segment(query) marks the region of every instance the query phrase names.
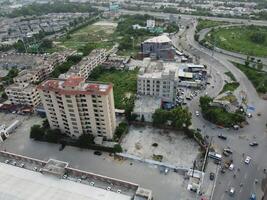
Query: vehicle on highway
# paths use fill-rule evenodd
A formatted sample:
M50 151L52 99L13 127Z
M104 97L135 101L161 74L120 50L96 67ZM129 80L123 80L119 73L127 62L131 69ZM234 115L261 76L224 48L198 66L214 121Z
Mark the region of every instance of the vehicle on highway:
M251 157L247 156L244 162L247 164L249 164L251 160Z
M210 173L210 177L209 175L210 180L214 180L215 176L215 173L211 172Z
M94 154L99 156L102 155L102 152L98 151L95 151Z
M258 143L254 141L254 142L249 143L249 145L253 147L258 146Z
M234 196L235 192L235 188L233 187L231 187L229 191L229 195L232 196Z
M227 137L221 134L217 136L219 137L218 138L225 140L227 139Z

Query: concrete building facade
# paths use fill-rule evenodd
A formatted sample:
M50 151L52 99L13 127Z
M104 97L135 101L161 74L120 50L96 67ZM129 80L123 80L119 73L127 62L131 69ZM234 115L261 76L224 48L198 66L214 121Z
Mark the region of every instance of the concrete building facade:
M26 83L18 84L16 83L11 85L6 88L5 93L7 94L8 98L12 104L22 105L26 105L34 107L38 105L40 102L40 97L37 89L36 86L28 83Z
M97 136L101 136L108 139L112 139L116 127L113 89L112 84L105 84L94 82L86 82L83 77L75 76L71 76L66 79L53 79L47 80L38 86L42 102L44 106L49 123L51 128L55 129L59 129L64 133L72 137L78 137L82 134L91 134Z
M169 37L165 35L160 35L162 36L155 37L144 41L141 45L141 50L144 57L150 57L154 59L170 60L174 60L176 53L176 51L172 44L172 42Z
M85 78L86 79L88 78L94 68L103 63L106 59L108 54L106 50L104 49L95 49L86 57L83 58L81 62L80 62L76 65L70 68L70 70L66 73L67 77L69 75L77 75Z

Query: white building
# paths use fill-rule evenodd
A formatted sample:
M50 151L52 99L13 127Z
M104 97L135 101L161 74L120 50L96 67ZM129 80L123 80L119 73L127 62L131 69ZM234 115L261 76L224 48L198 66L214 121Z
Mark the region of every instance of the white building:
M108 139L112 139L116 127L113 89L112 84L105 84L94 82L85 82L84 78L77 76L71 76L66 79L51 79L44 82L38 86L42 102L44 106L49 123L51 128L58 129L72 137L78 137L82 134L91 134L97 136L101 136Z
M147 20L146 23L146 27L149 28L154 28L155 26L155 20Z
M6 88L5 93L7 94L8 98L12 104L21 105L28 105L33 107L37 106L40 102L40 97L37 89L36 86L28 83L22 83L18 84L16 83L11 85Z

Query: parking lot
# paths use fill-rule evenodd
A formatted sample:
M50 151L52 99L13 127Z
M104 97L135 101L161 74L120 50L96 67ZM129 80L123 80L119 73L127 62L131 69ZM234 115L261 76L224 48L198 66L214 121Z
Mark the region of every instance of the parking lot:
M197 157L199 153L199 147L197 143L185 135L181 132L174 131L170 130L163 130L155 128L149 127L139 127L131 126L128 134L124 138L122 142L123 149L129 154L135 155L144 158L149 159L153 159L153 155L162 155L162 159L161 161L179 166L192 167L193 162Z

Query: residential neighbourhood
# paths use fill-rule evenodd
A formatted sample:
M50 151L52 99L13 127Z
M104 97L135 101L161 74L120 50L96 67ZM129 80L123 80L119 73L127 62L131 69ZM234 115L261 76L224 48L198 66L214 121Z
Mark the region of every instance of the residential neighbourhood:
M98 1L94 0L60 2L51 0L30 1L22 0L0 1L0 172L2 183L0 187L0 200L19 199L43 199L136 200L232 200L254 200L267 198L266 170L267 98L267 33L266 2L261 0L247 1L191 1L167 0L163 1L127 0Z

